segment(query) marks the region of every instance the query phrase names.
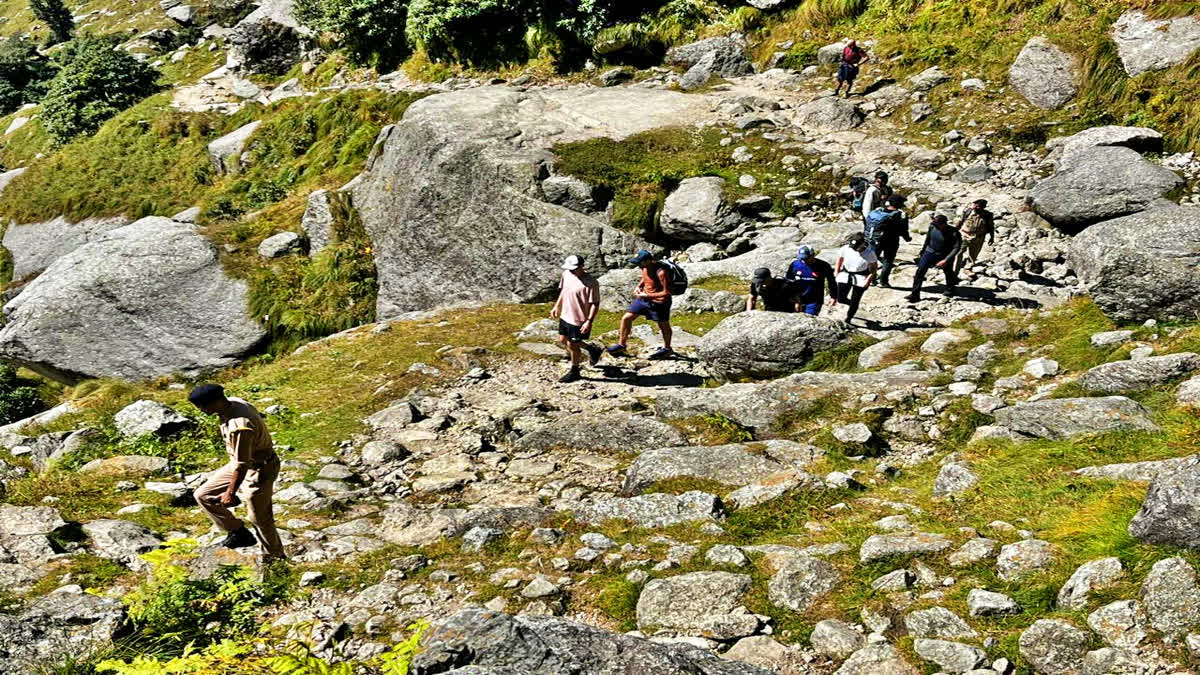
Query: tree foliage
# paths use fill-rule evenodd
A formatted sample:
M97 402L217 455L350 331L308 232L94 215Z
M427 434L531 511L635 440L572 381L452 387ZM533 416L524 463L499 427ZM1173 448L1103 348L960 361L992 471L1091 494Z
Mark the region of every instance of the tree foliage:
M116 39L88 36L69 42L57 59L63 66L50 82L47 94L43 101L43 127L56 143L63 144L80 134L94 132L105 121L153 92L156 88L157 72L118 48Z
M74 21L72 13L66 6L63 0L30 0L30 7L35 16L46 24L51 34L48 43L54 44L70 40L74 27Z
M37 101L44 93L46 81L53 75L53 69L48 59L40 55L32 42L21 38L12 37L0 40L0 116L15 110L24 104Z
M0 368L0 425L8 424L26 418L44 410L48 407L42 396L37 382L19 377L15 369L7 363L1 363Z
M381 71L393 69L406 58L409 52L404 32L408 14L406 0L296 0L296 16L304 23L315 30L335 34L357 64L372 65Z

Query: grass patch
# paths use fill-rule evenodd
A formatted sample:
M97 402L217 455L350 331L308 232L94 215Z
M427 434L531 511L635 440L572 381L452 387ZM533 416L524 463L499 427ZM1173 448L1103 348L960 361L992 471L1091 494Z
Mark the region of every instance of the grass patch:
M752 431L732 420L720 414L712 414L677 420L671 420L669 423L678 428L696 445L708 446L750 442L755 439Z
M789 190L806 189L813 193L836 192L835 180L827 174L818 174L816 160L803 159L784 169L781 161L786 152L756 132L747 132L733 145L721 146L721 130L671 127L636 134L620 141L604 138L559 145L553 149L557 156L556 173L574 176L602 189L614 202L613 224L622 229L648 236L658 236L658 218L665 198L683 179L699 176L719 176L725 178L727 198L734 200L756 192L775 197L775 209L787 216L794 208L783 196ZM731 158L733 146L744 143L753 155L753 160L738 165ZM752 190L740 187L737 179L743 174L755 175L759 183ZM797 184L789 185L788 180L797 178Z
M858 372L858 357L863 350L877 342L873 338L861 335L854 335L849 340L838 346L815 355L811 361L797 372L819 371L843 373Z

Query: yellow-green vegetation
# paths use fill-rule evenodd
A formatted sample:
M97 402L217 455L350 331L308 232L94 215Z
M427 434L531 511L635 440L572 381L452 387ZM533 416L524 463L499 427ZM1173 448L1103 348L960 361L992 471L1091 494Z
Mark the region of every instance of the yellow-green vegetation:
M251 310L271 330L274 351L373 320L376 289L374 265L369 240L351 211L336 198L337 221L331 246L312 258L295 257L267 264L256 254L258 243L279 231L298 230L308 195L314 189L339 187L359 172L382 126L398 119L418 95L396 95L356 90L320 99L296 98L265 108L252 104L230 118L214 113L182 113L169 108L169 93L152 96L106 123L97 134L70 143L52 156L31 166L0 199L0 217L21 224L63 215L71 219L121 215L133 219L149 215L168 216L198 203L202 208L201 222L214 243L230 245L223 261L234 276L251 281ZM217 175L207 155L207 145L214 139L256 119L263 122L247 146L251 161L248 170L233 176ZM21 138L40 139L40 126Z
M643 132L618 141L606 138L559 145L553 149L557 157L557 173L574 176L602 189L614 200L613 225L629 231L649 235L657 235L658 219L665 198L682 179L699 176L721 176L727 180L726 190L731 201L757 192L773 197L775 209L787 216L795 209L783 195L790 190L806 190L816 195L835 188L836 180L828 174L818 174L816 160L799 159L790 165L794 172L781 169L783 157L788 153L776 144L763 140L757 132L748 132L738 143L747 146L754 158L739 164L731 159L730 149L721 145L721 130L674 127ZM738 177L747 173L754 175L759 183L752 189L740 187Z
M1047 137L1101 124L1148 125L1165 133L1169 149L1183 151L1197 148L1200 143L1200 115L1191 104L1200 89L1200 59L1194 58L1171 69L1130 78L1123 71L1110 36L1112 25L1124 10L1143 9L1160 18L1196 13L1195 2L1134 0L1025 0L942 2L930 0L810 0L772 20L758 35L758 57L765 62L779 41L796 41L784 65L796 67L815 63L816 48L847 36L876 41L874 55L887 66L870 65L862 79L868 85L877 72L896 79L937 64L950 73L968 72L998 89L1007 82L1007 70L1028 39L1042 34L1080 59L1083 75L1078 103L1060 111L1047 113L1022 104L1011 114L998 110L1019 96L965 92L956 87L942 87L931 92L930 101L953 112L951 125L963 123L956 118L986 121L1015 143L1042 143ZM908 125L914 136L925 130L949 130L937 115L920 124Z

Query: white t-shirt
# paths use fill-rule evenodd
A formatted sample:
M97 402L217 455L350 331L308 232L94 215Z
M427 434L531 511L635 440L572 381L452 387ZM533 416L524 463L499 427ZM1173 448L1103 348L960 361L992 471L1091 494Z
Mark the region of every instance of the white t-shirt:
M841 271L837 276L837 282L842 283L851 283L855 286L865 287L870 274L871 266L878 263L878 259L872 249L868 248L861 253L848 246L844 246L839 252L839 256L842 260Z

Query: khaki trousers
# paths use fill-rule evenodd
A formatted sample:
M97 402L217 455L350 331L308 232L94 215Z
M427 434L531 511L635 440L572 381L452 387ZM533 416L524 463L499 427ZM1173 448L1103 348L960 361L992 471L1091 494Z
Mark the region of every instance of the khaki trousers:
M280 470L280 461L277 456L260 467L248 470L242 485L247 497L247 516L255 529L265 557L279 559L285 558L283 547L274 522L273 503L273 489ZM230 462L216 472L193 493L197 502L217 526L228 533L243 526L242 521L234 516L230 509L220 504L219 499L229 488L237 464Z
M955 270L961 270L966 264L973 264L978 260L984 245L987 238L987 234L981 234L970 238L964 237L957 260L955 263Z

